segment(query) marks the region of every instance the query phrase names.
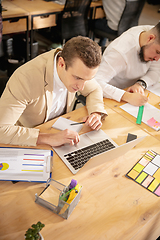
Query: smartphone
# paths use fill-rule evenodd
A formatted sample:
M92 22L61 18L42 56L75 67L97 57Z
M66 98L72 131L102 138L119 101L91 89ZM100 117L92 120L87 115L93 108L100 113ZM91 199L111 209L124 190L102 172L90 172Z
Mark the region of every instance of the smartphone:
M128 134L127 138L126 143L135 139L137 139L137 135L129 133Z

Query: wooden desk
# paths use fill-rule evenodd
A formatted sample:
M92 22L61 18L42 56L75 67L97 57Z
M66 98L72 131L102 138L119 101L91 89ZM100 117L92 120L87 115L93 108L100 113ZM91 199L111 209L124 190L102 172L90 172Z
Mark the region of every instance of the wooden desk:
M27 11L13 4L12 2L4 0L2 3L3 8L7 11L2 11L3 26L3 30L2 33L5 34L15 33L25 31L26 33L27 58L28 61L29 44L28 39L28 29L29 31L28 22L28 15L29 15Z
M63 10L64 6L53 2L47 2L43 0L35 0L31 1L27 0L13 0L12 2L19 7L24 9L25 11L29 12L29 28L31 31L31 59L33 55L32 45L33 41L33 30L36 29L46 28L49 27L56 26L56 14L60 13ZM100 8L101 5L102 7L102 1L98 1L96 2L92 2L91 5L91 10L90 17L94 17L93 16L97 18L101 15L103 16L103 12ZM97 12L96 10L97 8Z
M30 18L29 29L38 29L42 28L49 27L56 25L56 19L55 15L63 10L64 6L53 2L47 2L43 0L31 0L33 1L25 0L12 0L12 3L21 8L22 8L30 14ZM96 18L101 17L99 16L103 17L103 12L100 8L102 5L102 1L95 1L97 2L92 2L90 7L95 11L97 8ZM32 18L34 18L33 21L33 27L32 24Z
M124 102L120 102L120 103L114 100L108 99L105 98L104 101L105 105L109 107L126 118L130 121L136 124L136 118L132 116L131 115L120 108L123 104L127 104ZM159 140L160 140L160 131L156 131L142 122L140 125L136 125L138 126L142 129L149 134L153 136ZM149 103L155 107L159 109L160 109L159 102L160 104L160 97L151 92L149 96L149 100L148 103ZM147 96L148 93L148 90L145 90Z
M130 169L149 148L159 152L159 140L147 134L147 137L133 149L121 157L112 161L106 161L106 164L97 167L93 169L84 167L75 175L72 174L55 153L52 174L52 178L66 185L68 185L72 178L76 179L83 187L80 201L67 221L53 213L49 210L35 203L35 193L39 194L46 184L32 183L19 182L15 184L5 181L0 183L1 225L0 240L17 240L22 239L26 230L34 223L40 220L46 226L42 231L45 240L64 240L68 239L75 240L104 240L130 240L155 240L160 234L160 230L159 226L160 222L160 202L158 197L148 191L124 176ZM140 137L147 133L112 109L105 107L109 115L104 122L102 129L119 145L125 142L127 137L127 132L135 133ZM80 121L87 114L85 107L64 115L68 119ZM42 132L57 132L51 127L55 120L54 120L39 127ZM89 130L87 127L84 127L81 132L85 132Z
M3 8L7 10L6 11L2 11L3 25L3 34L8 34L17 32L26 31L28 30L28 12L25 10L15 5L11 2L4 0L2 3Z

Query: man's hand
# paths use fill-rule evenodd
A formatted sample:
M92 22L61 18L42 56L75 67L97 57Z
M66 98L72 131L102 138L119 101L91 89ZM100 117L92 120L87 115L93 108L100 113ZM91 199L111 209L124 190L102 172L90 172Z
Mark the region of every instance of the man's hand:
M132 105L137 106L141 106L145 104L146 102L147 104L148 98L149 97L145 97L147 96L140 94L142 93L137 92L133 93L129 92L125 92L122 97L121 100L122 100L131 104Z
M101 118L101 113L93 113L91 114L87 117L85 121L85 125L89 126L90 127L94 130L98 130L100 129L102 125Z
M127 90L127 92L136 93L142 93L140 94L144 95L144 90L142 86L140 84L136 83L134 85L130 86Z
M79 134L76 132L67 129L60 132L54 134L52 133L39 133L38 139L37 140L37 144L47 144L54 147L63 145L63 144L67 143L71 145L77 144L80 140Z

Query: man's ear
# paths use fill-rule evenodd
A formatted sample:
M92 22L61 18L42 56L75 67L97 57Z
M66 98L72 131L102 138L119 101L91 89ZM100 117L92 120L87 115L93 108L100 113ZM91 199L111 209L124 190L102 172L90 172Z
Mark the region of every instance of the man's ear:
M149 34L148 38L147 39L147 43L153 43L155 40L156 36L153 34Z
M65 67L65 62L63 58L61 57L59 57L58 62L59 67Z

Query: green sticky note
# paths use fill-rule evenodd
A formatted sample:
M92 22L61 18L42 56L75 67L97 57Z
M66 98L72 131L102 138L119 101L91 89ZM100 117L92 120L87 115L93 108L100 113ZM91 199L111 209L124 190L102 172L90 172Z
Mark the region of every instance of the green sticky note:
M140 106L139 109L136 122L137 124L141 124L142 117L143 115L144 105L142 106Z

